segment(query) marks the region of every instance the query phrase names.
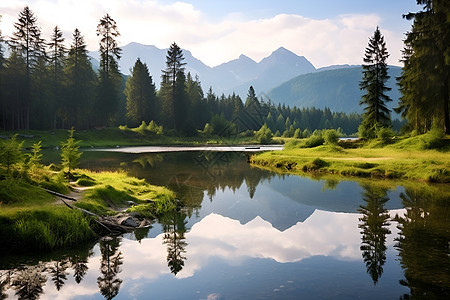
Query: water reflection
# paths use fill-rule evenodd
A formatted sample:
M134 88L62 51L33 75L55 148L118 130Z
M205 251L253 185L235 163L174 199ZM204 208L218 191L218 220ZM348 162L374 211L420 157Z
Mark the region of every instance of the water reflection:
M131 174L174 189L187 208L162 217L152 228L140 229L129 235L104 239L88 249L37 260L42 262L26 265L0 266L0 279L1 297L18 298L22 297L48 299L107 298L136 298L204 299L210 297L242 299L265 298L293 299L317 297L346 299L353 298L375 299L408 298L444 298L448 296L449 276L449 198L424 189L386 188L378 184L360 184L352 181L322 180L276 174L251 167L246 163L246 157L238 155L225 157L204 153L157 155L135 155L124 157L103 157L101 161L113 165L122 161L122 168Z
M389 199L387 196L387 189L368 185L363 185L364 192L362 197L365 202L365 205L360 206L359 212L363 215L359 218L360 224L357 226L361 229L362 239L361 249L363 258L367 269L367 273L371 276L374 284L376 285L383 272L383 266L386 261L386 236L392 232L389 229L389 221L390 217L388 212L384 207Z
M406 294L401 297L403 299L450 299L450 202L448 197L438 195L425 191L407 189L405 193L400 195L406 210L405 216L397 216L399 230L400 230L395 247L398 248L401 266L404 270L404 278L399 283L410 288L410 294Z
M58 292L61 289L67 280L67 276L68 274L67 270L69 266L69 262L68 258L63 260L59 260L54 262L50 264L47 270Z
M121 271L121 266L123 263L123 257L121 252L119 249L121 238L117 237L107 237L101 239L100 243L101 259L100 271L101 275L97 279L97 283L101 294L107 299L111 299L115 297L119 292L120 287L123 281L122 279L118 278L118 276Z
M172 212L163 216L160 221L163 225L164 234L163 239L164 239L163 244L167 246L167 262L171 272L176 275L183 269L186 258L183 253L187 253L185 249L188 244L186 242L185 234L187 230L186 227L187 222L185 220L187 216L185 214L177 212Z

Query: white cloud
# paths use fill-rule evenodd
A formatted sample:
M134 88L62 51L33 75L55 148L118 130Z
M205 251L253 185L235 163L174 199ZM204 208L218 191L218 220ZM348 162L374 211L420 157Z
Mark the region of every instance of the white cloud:
M163 1L149 0L111 0L107 1L97 0L1 0L0 5L0 14L4 16L0 27L5 35L11 35L18 13L25 5L29 5L37 17L45 39L50 37L52 28L57 25L64 31L66 39L70 42L73 29L78 28L85 37L90 49L97 50L98 38L95 33L98 20L107 12L116 20L121 36L118 42L123 45L133 41L165 48L175 41L182 47L191 51L195 57L212 66L236 58L242 53L258 61L281 46L307 58L317 67L335 64L360 64L368 40L375 28L383 20L375 14L363 15L344 15L329 19L313 19L291 14L281 14L265 19L246 20L239 14L229 15L217 22L209 20L206 16L207 12L201 12L190 3L178 2L167 5ZM398 64L402 42L402 33L394 32L381 28L386 37L388 49L391 54L389 63Z

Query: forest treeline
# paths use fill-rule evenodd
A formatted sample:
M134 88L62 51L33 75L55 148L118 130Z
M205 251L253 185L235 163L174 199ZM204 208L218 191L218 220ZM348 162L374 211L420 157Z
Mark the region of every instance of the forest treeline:
M155 81L147 65L137 58L128 78L120 73L118 61L121 57L121 50L116 41L120 34L115 21L108 13L99 20L96 33L99 38L100 66L98 70L93 69L85 41L81 32L75 28L70 42L65 40L59 26L55 27L49 41L43 38L34 14L27 5L19 14L12 37L5 41L0 32L1 44L8 47L0 47L0 130L34 129L45 130L74 128L80 130L98 127L124 125L133 127L153 121L170 131L185 135L208 134L227 135L258 130L265 124L276 135L293 136L297 131L297 137L304 136L317 129L335 128L346 134L356 133L363 120L364 130L388 126L398 130L401 124L398 120L390 121L389 110L373 114L372 107L377 111L388 99L376 87L384 84L386 78L372 75L385 69L384 60L375 61L366 53L365 59L366 69L361 88L367 91L362 104L367 105L364 115L332 112L327 108L323 109L290 107L258 99L254 88L250 86L245 100L238 95L216 95L211 88L204 94L199 77L194 74L186 73L183 52L175 42L167 51L165 68L162 72L160 90L155 89ZM414 19L412 30L406 35L402 75L398 80L402 95L397 112L402 114L408 122L408 129L419 133L426 132L433 124L449 132L449 33L449 7L441 0L417 0L418 4L423 6L423 11L407 15L407 19ZM384 41L376 33L370 43L383 45ZM380 123L379 116L387 119ZM373 78L382 78L377 83Z
M121 56L121 49L117 46L118 29L115 21L107 14L98 22L97 33L99 38L100 66L98 70L93 69L84 38L79 30L75 28L68 49L59 26L55 27L49 41L44 39L38 26L36 17L27 5L19 14L12 37L8 40L1 38L4 46L0 50L0 99L1 103L0 128L4 130L35 129L39 130L68 129L73 127L78 130L91 129L95 127L126 125L130 127L138 126L143 121L148 123L152 120L163 125L166 130L175 130L179 133L193 135L205 130L215 134L225 135L250 130L258 130L265 122L273 132L292 134L297 129L310 131L327 128L341 128L344 133L355 133L361 120L360 115L332 112L328 109L285 107L258 99L254 90L250 86L247 98L243 100L239 95L216 95L211 88L204 94L199 77L184 72L183 52L176 43L172 44L167 54L166 68L163 72L160 89L156 90L154 81L146 64L137 59L129 78L119 72L118 62Z

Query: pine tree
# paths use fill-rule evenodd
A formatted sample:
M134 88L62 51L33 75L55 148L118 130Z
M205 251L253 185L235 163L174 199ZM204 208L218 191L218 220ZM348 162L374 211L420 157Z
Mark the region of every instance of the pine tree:
M412 30L406 34L405 47L403 53L403 73L398 79L402 96L396 110L408 119L409 127L419 132L425 132L430 129L433 122L439 125L446 133L450 135L450 85L449 81L450 75L450 11L448 3L442 0L418 0L417 5L423 5L423 11L403 16L409 20L414 19Z
M389 79L387 63L386 61L389 55L386 48L386 44L378 26L373 35L369 40L368 46L365 51L363 70L363 77L359 87L367 92L361 98L360 105L365 105L362 126L367 134L365 137L374 137L376 127L388 127L390 124L390 110L386 107L386 102L392 101L386 92L392 89L385 85L387 80Z
M88 50L83 37L78 29L74 29L73 40L69 50L67 58L65 61L64 72L66 80L65 85L65 90L66 94L62 103L58 107L58 112L60 127L65 128L75 126L78 128L90 128L90 118L93 110L94 94L94 90L96 79L88 54Z
M0 126L4 131L6 128L6 109L7 105L6 104L6 100L5 96L3 92L4 86L4 80L3 82L4 72L5 63L4 54L4 49L3 44L4 40L1 29L0 30L0 105L1 113L0 117L1 119ZM0 23L1 21L1 14L0 16Z
M188 100L188 108L189 108L187 121L188 131L192 133L196 129L200 129L210 120L210 116L207 109L205 105L206 103L200 81L198 75L195 76L195 80L188 72L186 83L186 92Z
M69 180L71 177L71 170L75 169L79 165L79 160L82 154L79 150L79 141L74 138L74 130L73 126L69 132L69 136L67 140L61 144L61 160L63 168L68 168L68 172Z
M127 99L126 107L127 109L127 117L133 125L131 126L136 126L143 121L149 122L155 119L155 113L156 95L155 86L149 72L147 65L138 58L131 72L131 76L127 80L124 92Z
M118 66L118 61L121 56L121 50L118 46L116 38L120 35L115 20L110 17L107 13L100 21L97 27L97 35L100 36L100 61L99 78L97 95L97 99L94 108L96 115L96 121L97 125L105 125L114 123L119 104L119 88L122 80Z
M13 51L24 58L25 66L25 80L23 88L24 92L23 100L16 115L17 120L17 129L21 128L28 129L30 128L30 113L32 98L32 76L33 70L36 65L39 58L45 56L44 47L44 43L41 37L41 32L37 24L37 19L27 5L19 14L19 19L14 25L15 30L10 44Z
M64 41L63 34L59 27L55 26L51 37L51 41L48 44L50 48L49 59L51 70L52 85L51 92L51 100L49 104L46 109L49 110L52 117L52 128L56 128L58 103L63 97L63 92L64 74L63 69L65 61L67 50L64 45Z
M162 79L160 92L162 100L162 107L164 119L163 120L166 127L178 130L182 130L185 123L186 113L185 107L186 97L186 81L184 73L184 66L187 64L183 62L184 58L181 48L174 42L167 51L166 60L166 69L162 71Z

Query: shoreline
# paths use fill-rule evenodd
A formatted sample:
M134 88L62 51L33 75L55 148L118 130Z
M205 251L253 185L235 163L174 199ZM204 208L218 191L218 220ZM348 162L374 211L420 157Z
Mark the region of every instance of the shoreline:
M450 155L433 150L409 150L405 151L381 148L377 149L360 148L356 149L344 149L333 146L321 146L314 148L307 148L287 149L279 151L254 154L250 158L250 162L253 166L267 168L278 173L303 174L311 175L318 174L325 174L353 178L362 178L392 180L406 180L430 183L441 183L446 184L450 183Z

